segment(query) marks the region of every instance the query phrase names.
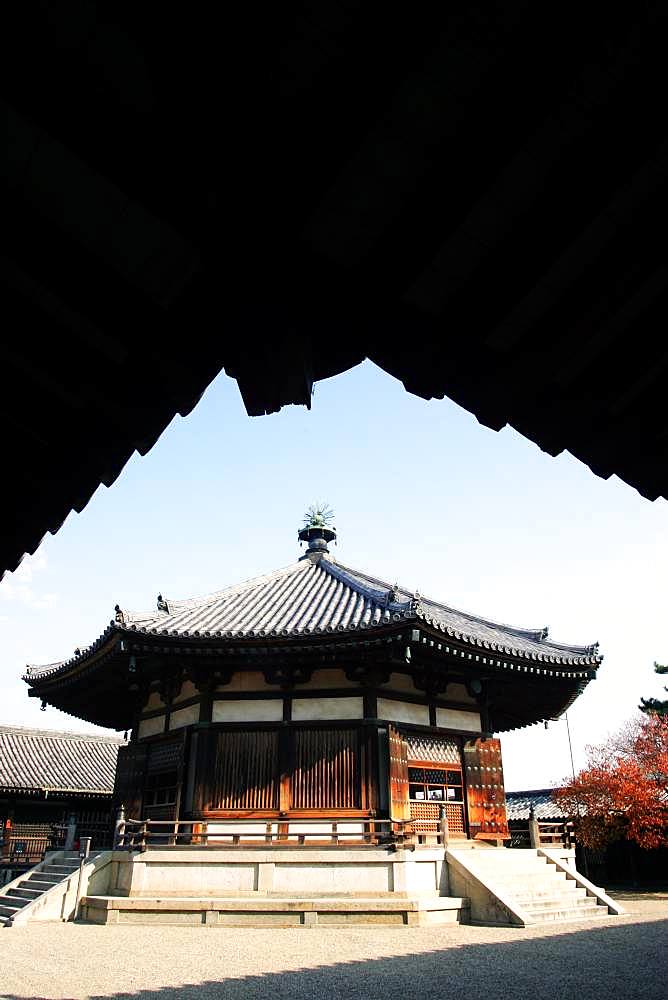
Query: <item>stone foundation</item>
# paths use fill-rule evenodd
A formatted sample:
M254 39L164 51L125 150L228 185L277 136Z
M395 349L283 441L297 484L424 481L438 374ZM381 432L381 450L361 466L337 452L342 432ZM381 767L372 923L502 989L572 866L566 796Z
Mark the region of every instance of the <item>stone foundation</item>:
M276 894L294 896L332 895L373 896L381 895L448 896L447 870L442 849L420 848L414 851L377 848L343 849L339 847L249 848L171 848L150 848L141 854L119 851L113 853L108 891L109 896L146 897L213 897L261 894Z
M99 924L160 924L251 927L340 926L359 924L377 924L405 926L467 922L468 912L466 900L449 897L423 899L387 897L380 898L322 897L313 900L275 897L232 899L155 898L85 897L82 906L82 919Z

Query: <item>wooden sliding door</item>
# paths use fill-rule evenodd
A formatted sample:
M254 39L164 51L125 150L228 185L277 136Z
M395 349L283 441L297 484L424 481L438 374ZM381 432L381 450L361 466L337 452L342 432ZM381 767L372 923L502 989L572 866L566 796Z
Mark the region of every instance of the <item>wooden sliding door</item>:
M206 793L203 797L205 811L256 811L261 812L279 810L279 733L275 731L226 731L208 733L209 751L206 755L205 772L201 767L198 780L206 786Z
M361 794L361 766L360 733L358 729L341 729L333 730L304 728L293 731L290 808L294 810L334 811L339 810L358 810L362 807Z
M367 741L360 727L330 729L314 726L249 731L208 729L199 733L193 809L199 814L236 816L276 816L290 813L324 815L340 812L357 812L368 809L367 769L368 765Z

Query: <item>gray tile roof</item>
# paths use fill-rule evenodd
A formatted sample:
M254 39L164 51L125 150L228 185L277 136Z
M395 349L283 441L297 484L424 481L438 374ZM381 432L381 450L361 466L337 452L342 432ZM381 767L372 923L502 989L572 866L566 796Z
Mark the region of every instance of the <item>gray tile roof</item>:
M284 568L204 597L181 601L163 599L167 610L149 614L124 614L125 624L137 630L185 634L222 634L229 638L303 635L360 630L410 619L421 619L457 638L504 652L561 660L594 656L594 647L569 646L547 641L547 629L521 629L495 623L457 610L389 584L323 556L316 562L306 558Z
M455 609L340 564L327 554L316 559L304 558L288 566L203 597L179 601L160 597L158 611L135 613L118 609L115 619L97 642L67 661L43 667L29 667L25 679L31 680L56 673L90 654L116 629L156 635L234 639L302 637L335 633L348 633L409 621L426 623L453 639L493 652L549 664L595 666L600 662L597 644L588 647L558 644L547 639L547 629L523 629L500 624Z
M0 725L0 790L26 793L63 792L93 795L112 794L113 788L118 749L125 744L121 738L110 736L96 736L69 732L53 731L15 726Z
M552 793L554 789L542 789L538 790L506 792L507 821L528 820L531 806L533 805L536 820L559 820L566 817L560 806L552 800Z

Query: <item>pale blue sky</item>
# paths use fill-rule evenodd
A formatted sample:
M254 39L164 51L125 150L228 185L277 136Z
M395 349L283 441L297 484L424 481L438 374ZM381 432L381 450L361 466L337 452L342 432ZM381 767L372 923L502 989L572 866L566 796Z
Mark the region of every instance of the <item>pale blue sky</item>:
M549 624L552 639L583 644L599 640L605 659L598 676L569 713L577 763L582 764L584 743L599 740L633 714L641 694L658 694L662 687L652 670L653 659L668 660L667 633L668 502L650 503L617 479L602 482L568 454L553 459L510 429L493 433L449 400L426 402L405 392L399 383L369 363L317 385L311 412L296 406L264 418L247 417L235 382L221 373L187 419L176 418L147 457L134 456L111 489L101 487L81 515L70 515L63 528L0 584L0 721L80 730L91 727L51 709L42 714L20 679L25 664L57 661L98 637L111 618L115 604L134 609L154 608L157 592L177 599L202 594L291 562L300 554L295 534L307 505L325 499L335 510L340 543L333 553L347 564L458 607L509 624L537 627ZM546 733L542 725L502 737L507 788L539 787L559 781L570 769L564 722L557 722Z

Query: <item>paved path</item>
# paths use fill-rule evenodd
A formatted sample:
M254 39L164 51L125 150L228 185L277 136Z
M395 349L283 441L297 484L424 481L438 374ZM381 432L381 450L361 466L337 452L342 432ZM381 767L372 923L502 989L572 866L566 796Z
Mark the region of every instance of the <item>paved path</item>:
M179 927L101 927L55 923L0 930L0 998L74 998L121 997L136 1000L281 1000L285 998L329 1000L395 1000L501 1000L530 997L534 1000L664 999L668 972L668 894L624 901L630 914L594 924L566 923L547 928L518 930L471 927L418 928L238 929Z

